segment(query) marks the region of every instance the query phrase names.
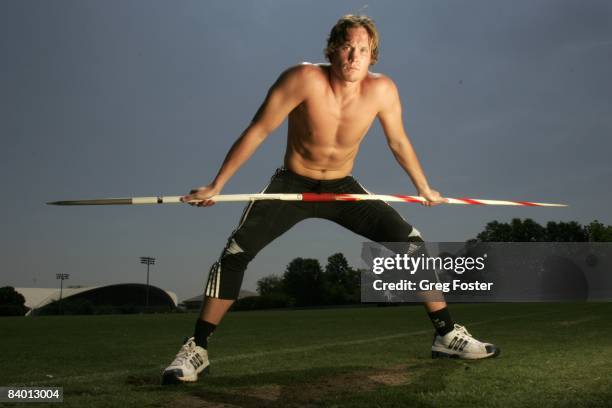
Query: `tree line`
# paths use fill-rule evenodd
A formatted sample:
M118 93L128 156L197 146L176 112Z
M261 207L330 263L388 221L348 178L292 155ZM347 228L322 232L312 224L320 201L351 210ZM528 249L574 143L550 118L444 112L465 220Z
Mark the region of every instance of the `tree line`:
M233 306L233 310L247 310L268 308L301 307L356 304L360 303L360 271L350 266L342 253L337 253L328 257L326 265L324 269L317 259L296 258L289 263L281 276L275 275L270 275L258 280L257 285L258 296L247 297L239 300Z
M476 238L469 241L476 242L612 242L612 226L608 225L607 226L596 220L585 226L580 225L577 221L565 222L548 222L544 227L533 220L528 218L523 220L516 218L507 223L495 221L489 222L481 233L478 234Z
M322 268L318 260L312 259L297 258L291 261L282 275L268 275L257 282L258 295L241 299L235 303L233 310L244 310L295 307L356 304L360 303L360 271L349 266L343 254L339 253L329 256L326 268ZM584 226L575 221L565 222L549 222L544 226L529 218L523 219L514 218L509 222L492 221L486 224L485 229L467 242L612 242L612 226L605 225L596 220Z
M327 263L323 269L318 259L296 258L289 263L282 275L272 275L264 277L257 282L257 291L259 296L246 297L235 302L232 310L243 310L334 305L347 305L360 303L360 271L350 266L343 254L337 253L327 258ZM469 242L612 242L612 226L603 224L596 220L584 226L575 221L567 222L548 222L544 227L531 219L516 219L506 222L493 221L486 224L485 229ZM27 312L24 297L9 286L0 288L0 316L22 315ZM82 310L83 304L74 304L74 311L68 298L62 306L63 313L87 314L96 313L130 313L134 310L110 310L103 307L99 310L92 310L88 305L86 313ZM53 303L48 311L55 310Z

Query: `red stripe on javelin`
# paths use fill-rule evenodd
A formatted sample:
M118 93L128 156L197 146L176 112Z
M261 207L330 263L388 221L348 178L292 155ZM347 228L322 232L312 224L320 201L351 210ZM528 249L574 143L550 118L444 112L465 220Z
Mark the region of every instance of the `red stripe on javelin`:
M515 202L525 206L537 206L539 205L531 202L518 201L515 201Z
M329 201L335 201L335 194L327 193L318 194L316 193L302 193L302 201L314 202Z
M475 205L484 205L483 203L473 199L465 198L457 198L457 200L460 200L468 204Z
M406 202L420 203L423 202L410 196L404 195L393 195L391 196L399 198Z

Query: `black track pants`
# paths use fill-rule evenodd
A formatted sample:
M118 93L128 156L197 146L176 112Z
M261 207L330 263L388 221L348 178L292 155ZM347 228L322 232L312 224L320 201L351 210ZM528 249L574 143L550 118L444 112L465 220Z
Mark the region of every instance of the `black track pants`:
M321 218L330 220L374 242L422 242L419 232L409 224L389 205L382 201L336 202L301 202L270 200L249 202L243 213L238 226L231 234L220 258L211 268L205 291L206 296L225 299L237 299L247 265L261 249L300 221L309 218ZM352 176L331 180L316 180L301 176L285 169L278 169L263 193L336 193L369 194Z

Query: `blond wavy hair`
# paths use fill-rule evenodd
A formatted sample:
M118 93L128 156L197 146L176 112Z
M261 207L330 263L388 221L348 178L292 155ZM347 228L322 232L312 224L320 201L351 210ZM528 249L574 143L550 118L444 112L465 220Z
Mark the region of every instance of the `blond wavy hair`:
M371 51L371 60L370 65L374 65L378 61L379 45L379 35L373 20L365 15L357 15L347 14L349 15L342 16L332 28L327 41L327 46L324 51L326 59L331 62L331 57L340 46L345 42L348 29L358 27L362 27L368 32L369 38L369 43Z

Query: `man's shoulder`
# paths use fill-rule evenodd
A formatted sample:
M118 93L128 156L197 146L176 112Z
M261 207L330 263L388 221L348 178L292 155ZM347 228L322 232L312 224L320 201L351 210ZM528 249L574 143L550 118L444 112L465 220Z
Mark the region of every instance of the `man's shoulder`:
M395 84L391 78L383 74L377 73L369 72L363 86L364 92L370 100L375 101L381 104L381 106L385 105L391 101L397 100L399 97L399 93Z
M327 77L326 72L327 74L328 65L324 64L315 64L308 62L303 62L287 69L284 74L299 78L301 80L309 80L324 79Z
M323 85L327 83L326 67L319 64L313 64L304 62L300 64L289 67L282 73L279 79L279 83L288 84L292 89L303 88L301 89L311 88L319 84Z
M384 74L380 73L373 72L369 72L367 78L367 82L369 86L376 90L385 91L389 91L397 88L393 80L388 76Z

